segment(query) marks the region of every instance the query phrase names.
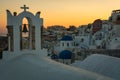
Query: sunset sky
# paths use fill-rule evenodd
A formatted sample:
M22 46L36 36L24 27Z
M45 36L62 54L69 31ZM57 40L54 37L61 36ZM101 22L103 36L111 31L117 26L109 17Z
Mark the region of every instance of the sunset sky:
M44 26L46 27L52 25L62 25L68 27L69 25L73 25L77 26L86 24L91 23L96 19L109 19L107 18L111 15L111 11L113 10L120 9L120 0L0 0L0 34L5 33L6 33L6 9L10 10L12 13L16 11L19 15L19 13L24 10L22 10L19 8L25 4L29 7L29 11L35 14L37 11L41 11L41 17L44 18Z

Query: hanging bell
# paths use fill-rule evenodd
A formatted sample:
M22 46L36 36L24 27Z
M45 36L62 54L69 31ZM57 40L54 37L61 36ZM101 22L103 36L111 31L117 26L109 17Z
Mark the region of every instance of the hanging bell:
M26 24L24 24L23 27L23 31L21 32L25 33L28 32Z

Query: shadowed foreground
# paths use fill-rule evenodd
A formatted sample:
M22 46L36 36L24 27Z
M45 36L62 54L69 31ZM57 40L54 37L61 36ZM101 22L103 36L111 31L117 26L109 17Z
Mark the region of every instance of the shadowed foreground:
M52 60L47 58L48 57L42 57L39 55L21 55L19 56L14 58L6 62L1 61L0 66L0 80L111 80L110 78L96 74L97 73L90 72L79 68L71 67L73 66L64 65L64 64L53 61Z

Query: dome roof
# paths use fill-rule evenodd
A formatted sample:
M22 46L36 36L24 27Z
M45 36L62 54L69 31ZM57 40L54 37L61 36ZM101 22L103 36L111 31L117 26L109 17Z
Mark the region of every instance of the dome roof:
M68 36L63 36L61 40L64 41L72 41L74 39L72 37L67 35Z
M113 57L104 55L96 54L92 54L94 55L89 56L84 60L80 63L74 64L75 65L77 66L75 67L79 67L89 71L91 71L102 75L110 77L116 80L119 80L120 78L119 73L120 75L120 58Z
M59 53L59 59L71 59L72 57L72 52L68 50L65 50Z
M56 54L52 54L51 57L51 59L58 59L58 56Z

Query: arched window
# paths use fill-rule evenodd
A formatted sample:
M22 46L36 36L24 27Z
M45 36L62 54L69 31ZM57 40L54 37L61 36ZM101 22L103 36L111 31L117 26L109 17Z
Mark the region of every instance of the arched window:
M20 44L21 50L26 49L30 48L29 47L29 32L28 23L28 19L27 18L23 18L22 23L21 27L20 25L21 37L20 43L21 45Z
M67 46L69 46L69 43L67 43Z
M27 18L23 18L22 23L22 31L24 31L25 26L26 24L26 29L29 30L28 25L28 19ZM23 37L28 37L29 36L28 32L23 32L22 34Z

